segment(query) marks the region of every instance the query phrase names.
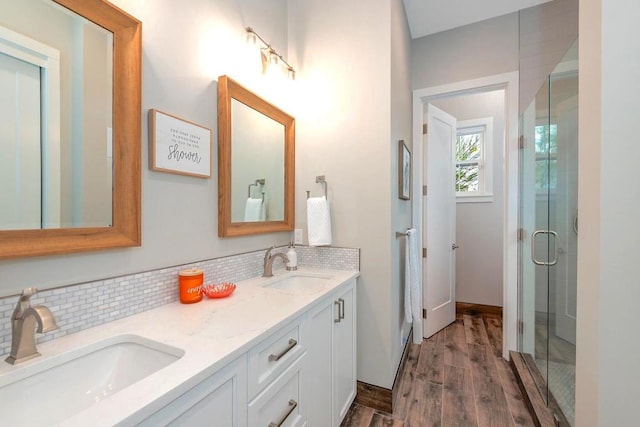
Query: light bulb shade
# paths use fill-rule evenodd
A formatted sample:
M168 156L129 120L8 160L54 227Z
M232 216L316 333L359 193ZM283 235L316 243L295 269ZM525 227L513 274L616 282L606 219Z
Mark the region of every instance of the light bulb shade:
M261 48L260 51L261 62L262 68L262 73L266 75L268 68L270 64L270 58L269 51L265 48Z
M269 64L273 66L277 66L279 62L279 57L272 49L269 55Z
M252 46L256 46L257 44L257 38L256 34L252 31L250 31L248 30L246 34L246 43Z
M270 77L273 78L282 78L283 73L283 69L278 62L277 58L276 56L276 60L270 61L267 67L266 73L265 74Z

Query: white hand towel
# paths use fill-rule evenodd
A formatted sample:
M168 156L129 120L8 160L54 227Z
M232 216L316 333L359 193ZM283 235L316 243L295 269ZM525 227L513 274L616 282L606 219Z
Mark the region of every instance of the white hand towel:
M248 198L246 204L245 211L245 215L244 222L254 222L264 220L265 215L263 201L262 199Z
M404 282L404 307L405 321L412 324L413 318L412 314L411 297L411 286L410 249L411 245L410 245L408 233L405 239L405 245Z
M307 199L307 221L309 246L323 246L330 245L332 242L331 221L329 203L325 196L321 197L312 197Z
M422 283L420 259L418 255L418 238L416 230L413 228L407 231L407 236L405 246L405 297L404 301L405 315L405 320L413 325L413 344L419 344L422 342L422 318L421 314L422 304Z

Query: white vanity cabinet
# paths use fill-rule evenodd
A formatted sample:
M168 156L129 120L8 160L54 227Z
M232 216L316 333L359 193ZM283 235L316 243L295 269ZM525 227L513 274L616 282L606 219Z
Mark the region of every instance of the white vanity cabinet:
M306 386L308 390L307 397L310 403L307 407L308 427L339 426L356 396L356 302L355 278L347 284L309 312L308 317L308 353L306 362L307 378Z
M339 427L356 395L356 278L350 278L321 297L298 309L295 316L286 321L270 328L267 336L244 348L241 355L203 380L188 387L188 382L182 385L186 391L160 409L147 409L157 411L141 422L137 417L128 420L121 425L164 426L203 426L208 425L224 427Z
M204 426L213 425L223 427L247 427L247 358L245 354L237 359L198 384L154 414L137 425L146 427L169 426Z
M338 322L334 322L333 329L334 352L333 357L334 369L333 373L334 413L334 426L339 426L349 409L356 395L357 389L356 354L356 317L355 279L348 288L338 295L337 302L337 307L341 314L339 314Z

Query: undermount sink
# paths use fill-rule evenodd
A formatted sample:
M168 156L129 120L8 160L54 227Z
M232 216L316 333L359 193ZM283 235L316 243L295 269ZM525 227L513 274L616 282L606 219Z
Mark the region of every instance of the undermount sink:
M76 414L111 395L173 363L185 354L183 350L135 335L120 335L46 359L32 362L0 376L0 398L3 408L0 412L0 425L48 425L55 424Z
M333 276L319 274L305 273L307 274L293 273L285 273L270 280L261 286L266 288L297 294L309 294L322 291L330 282Z

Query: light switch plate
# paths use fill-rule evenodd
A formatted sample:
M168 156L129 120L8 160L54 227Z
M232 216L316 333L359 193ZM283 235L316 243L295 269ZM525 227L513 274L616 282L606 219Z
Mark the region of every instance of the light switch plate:
M295 229L294 232L294 243L297 244L302 245L303 243L303 229Z

